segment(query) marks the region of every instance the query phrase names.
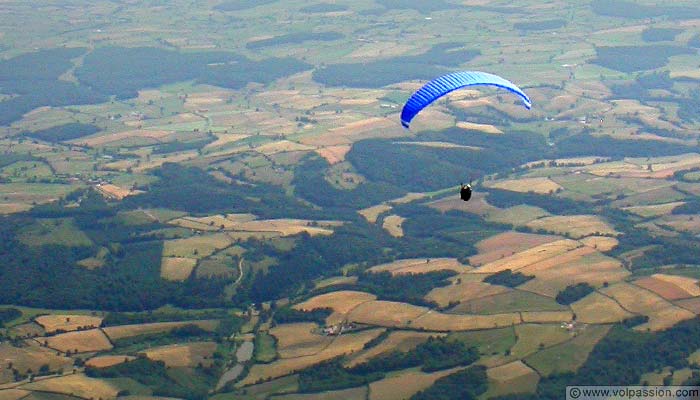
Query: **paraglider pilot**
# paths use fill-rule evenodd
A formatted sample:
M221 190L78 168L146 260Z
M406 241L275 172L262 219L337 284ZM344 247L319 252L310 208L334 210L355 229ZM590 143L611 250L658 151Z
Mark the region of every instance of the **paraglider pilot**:
M469 201L471 197L472 193L471 183L466 185L462 183L461 186L460 192L460 196L463 201Z

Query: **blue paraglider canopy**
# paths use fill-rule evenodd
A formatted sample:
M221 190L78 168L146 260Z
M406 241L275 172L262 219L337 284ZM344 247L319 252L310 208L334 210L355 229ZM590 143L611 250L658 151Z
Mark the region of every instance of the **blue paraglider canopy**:
M448 74L437 78L427 83L412 95L403 107L401 115L401 122L404 127L408 129L412 119L423 109L439 98L455 90L470 86L482 85L499 87L507 90L519 96L527 109L531 109L531 102L529 98L521 89L511 82L499 76L488 73L477 71L463 71Z

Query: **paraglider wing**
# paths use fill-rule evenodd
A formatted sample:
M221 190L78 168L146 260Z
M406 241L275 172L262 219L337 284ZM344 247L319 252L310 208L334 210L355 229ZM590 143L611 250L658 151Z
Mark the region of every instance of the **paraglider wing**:
M531 109L531 102L529 98L523 91L510 81L493 74L477 71L462 71L448 74L437 78L429 82L412 95L403 107L401 115L401 122L404 127L408 128L411 121L422 109L441 97L455 90L470 86L483 85L490 86L494 86L505 89L519 96L527 109Z

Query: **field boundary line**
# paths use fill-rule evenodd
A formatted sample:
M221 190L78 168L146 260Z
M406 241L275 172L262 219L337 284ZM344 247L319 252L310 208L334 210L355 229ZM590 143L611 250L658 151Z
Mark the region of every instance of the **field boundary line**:
M595 292L599 294L612 300L613 301L625 311L630 313L634 315L644 315L630 310L623 306L618 300L613 297L601 292L600 290L596 289Z
M699 297L700 296L692 296L675 299L672 301L649 289L638 285L630 281L623 281L641 289L650 293L660 298L664 301L668 303L673 306L682 307L675 304L674 301L685 300L687 300ZM676 285L673 285L684 291L686 291L683 289ZM650 276L649 276L647 277L654 278Z

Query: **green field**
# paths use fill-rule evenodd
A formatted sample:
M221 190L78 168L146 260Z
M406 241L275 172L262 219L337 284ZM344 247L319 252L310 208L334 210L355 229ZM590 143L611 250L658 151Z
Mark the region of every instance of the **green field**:
M255 338L255 346L254 357L256 361L266 363L273 361L277 358L276 343L275 338L267 333L268 332L259 331Z
M71 219L44 219L42 220L37 220L35 224L25 228L19 236L19 240L30 246L59 245L71 247L89 246L93 244L90 238L77 228Z
M458 313L493 314L500 313L524 311L550 311L565 310L568 308L557 303L551 298L538 295L534 293L516 290L512 292L486 297L463 303L450 310L451 312Z
M491 355L502 355L514 345L516 340L514 332L512 328L500 328L496 329L470 332L456 332L449 335L450 339L462 341L466 344L475 346L479 349L480 353L486 356Z
M515 331L518 339L512 349L512 353L515 357L522 358L552 346L566 341L571 339L570 333L558 324L545 325L527 324L516 327Z
M580 365L584 363L590 351L598 341L602 339L609 330L609 326L587 326L579 335L572 339L559 345L545 349L530 356L524 360L543 376L548 376L555 373L560 373L572 371L576 371Z

